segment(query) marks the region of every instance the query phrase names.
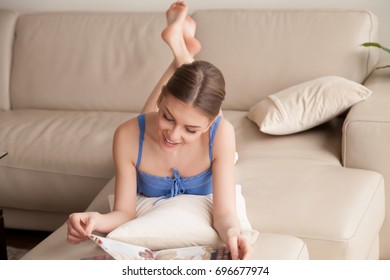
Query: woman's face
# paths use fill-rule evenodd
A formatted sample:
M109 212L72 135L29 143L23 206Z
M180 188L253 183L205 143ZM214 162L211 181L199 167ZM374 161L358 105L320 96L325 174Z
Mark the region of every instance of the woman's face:
M185 144L190 144L199 139L201 135L209 129L211 122L207 116L192 106L181 101L169 94L162 97L159 104L158 121L158 134L160 147L166 151L173 151Z

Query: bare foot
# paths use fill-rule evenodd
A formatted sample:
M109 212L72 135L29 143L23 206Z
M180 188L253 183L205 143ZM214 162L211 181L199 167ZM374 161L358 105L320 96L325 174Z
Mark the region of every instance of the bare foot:
M196 24L194 20L190 16L186 15L184 23L183 34L184 40L188 50L191 55L194 56L201 50L201 45L199 41L195 37ZM182 12L188 13L188 9L184 2L185 1L177 1L170 6L166 13L167 22L168 26L174 22L178 16L179 13Z
M191 62L193 58L191 54L187 48L185 39L184 38L185 28L186 30L186 36L191 46L191 51L196 51L193 45L196 45L193 40L191 36L195 31L196 26L194 24L187 20L188 24L185 24L187 16L188 9L184 2L178 1L171 5L169 9L167 10L166 15L168 25L163 31L161 35L164 41L168 44L172 51L179 67L182 63Z
M200 43L195 37L196 24L194 20L189 16L186 16L186 18L184 24L183 36L188 50L191 55L194 56L201 50L201 45Z
M167 25L169 26L170 25L179 18L182 17L181 21L182 20L184 20L187 15L188 11L188 8L184 2L185 1L178 1L174 3L173 3L166 12Z

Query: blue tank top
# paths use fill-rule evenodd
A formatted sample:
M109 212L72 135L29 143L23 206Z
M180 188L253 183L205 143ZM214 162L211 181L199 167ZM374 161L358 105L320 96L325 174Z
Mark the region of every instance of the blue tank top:
M210 167L206 170L197 175L189 177L182 177L176 168L172 168L172 177L164 177L152 175L142 172L139 169L142 157L142 153L145 129L145 114L138 115L138 120L140 132L138 156L136 165L137 179L137 193L150 197L157 197L168 198L183 194L207 195L212 193L212 147L215 134L222 117L220 116L216 119L210 127L209 133L210 135L209 147Z

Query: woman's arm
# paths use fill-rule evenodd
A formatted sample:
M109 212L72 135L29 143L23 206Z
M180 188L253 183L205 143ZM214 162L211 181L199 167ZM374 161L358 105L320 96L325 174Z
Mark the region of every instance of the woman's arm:
M113 153L116 170L115 193L115 200L113 212L103 214L96 212L74 213L70 215L67 222L68 226L68 231L67 240L71 243L76 244L87 239L90 234L95 231L106 234L122 224L136 217L136 178L135 161L138 155L138 139L139 131L137 119L132 119L118 127L114 135L113 148Z
M196 25L195 21L189 16L187 15L188 9L186 5L183 1L179 1L172 4L166 12L167 26L163 31L161 35L163 39L171 49L173 56L173 61L164 73L152 91L145 104L142 110L143 113L149 112L158 111L157 102L163 86L166 85L176 69L186 63L190 63L194 61L194 56L201 50L201 44L195 37Z
M101 224L95 229L102 233L108 233L125 222L134 219L136 216L136 170L135 166L138 153L139 130L137 118L135 118L130 120L118 127L114 135L113 148L113 155L116 173L115 182L115 193L114 208L112 212L107 214L101 215Z
M250 247L248 243L241 235L241 230L239 221L237 217L236 206L236 191L235 184L234 161L234 157L236 149L234 128L229 122L223 119L220 124L215 137L213 147L213 153L214 157L213 164L213 209L214 227L222 239L230 250L233 259L248 259Z
M158 111L157 102L160 95L163 87L169 80L173 74L177 67L175 62L172 62L165 71L162 76L153 89L144 105L143 109L142 109L141 113L146 113L151 112Z

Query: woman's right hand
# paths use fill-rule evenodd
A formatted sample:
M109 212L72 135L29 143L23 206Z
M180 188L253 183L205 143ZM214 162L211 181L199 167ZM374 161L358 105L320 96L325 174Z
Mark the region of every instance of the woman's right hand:
M100 214L96 212L83 212L81 213L74 213L70 215L67 221L67 228L68 226L67 235L67 242L74 244L78 244L81 242L89 239L89 237L96 228L97 221Z

